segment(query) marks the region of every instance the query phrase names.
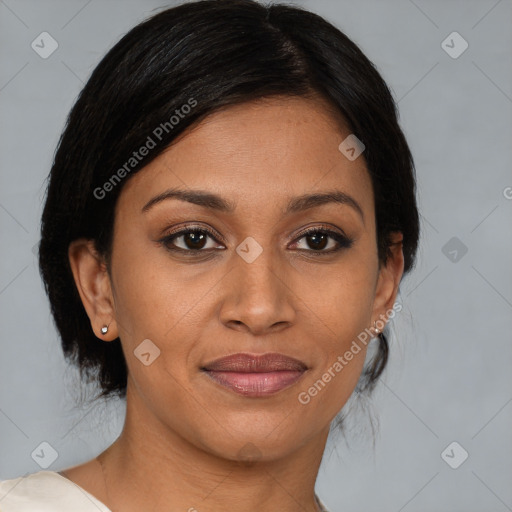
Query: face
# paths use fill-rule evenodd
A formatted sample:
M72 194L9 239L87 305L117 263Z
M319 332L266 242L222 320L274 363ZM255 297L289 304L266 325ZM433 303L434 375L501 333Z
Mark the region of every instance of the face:
M128 399L143 415L198 447L228 459L237 459L250 442L263 459L280 458L326 430L352 393L360 375L366 353L366 345L359 343L359 352L350 349L360 333L393 306L403 267L401 251L385 266L379 267L373 192L363 155L351 162L337 148L350 132L319 102L303 99L274 99L243 104L212 115L183 136L164 153L127 181L117 201L110 275L96 273L97 293L80 292L96 333L108 322L110 340L119 334L129 370ZM307 369L264 395L239 392L220 384L201 368L218 358L238 353L259 354L278 353L301 361ZM332 194L330 200L307 200L310 195ZM93 265L82 264L85 276L94 272ZM189 200L166 192L189 192ZM79 263L73 265L76 279L79 274ZM216 196L199 198L198 191ZM249 382L237 380L240 389ZM353 357L343 357L350 350Z

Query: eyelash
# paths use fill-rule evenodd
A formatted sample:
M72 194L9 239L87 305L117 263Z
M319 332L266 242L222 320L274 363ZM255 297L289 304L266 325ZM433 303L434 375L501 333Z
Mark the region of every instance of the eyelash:
M342 234L323 226L318 226L308 229L300 233L296 239L298 241L308 236L319 234L326 235L335 240L338 244L337 248L328 250L298 249L300 251L311 253L315 256L329 255L340 251L343 249L348 249L354 244L354 239L349 238ZM216 242L220 244L215 233L206 227L190 226L185 226L184 228L176 232L170 234L158 241L165 246L167 250L193 256L202 252L210 251L213 249L197 249L199 250L184 249L171 246L172 242L179 237L189 233L203 234L211 237Z

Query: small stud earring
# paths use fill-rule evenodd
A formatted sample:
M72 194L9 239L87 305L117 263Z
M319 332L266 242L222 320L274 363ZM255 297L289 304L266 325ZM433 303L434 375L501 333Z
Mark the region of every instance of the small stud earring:
M101 328L101 332L104 336L108 331L108 326L106 325Z
M375 336L378 336L381 332L376 326L376 321L374 321L374 327L373 327L375 334Z

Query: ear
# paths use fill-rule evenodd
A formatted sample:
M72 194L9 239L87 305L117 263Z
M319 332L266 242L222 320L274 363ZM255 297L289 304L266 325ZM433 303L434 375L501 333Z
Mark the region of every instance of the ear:
M381 266L376 287L373 311L372 314L372 328L376 320L378 328L382 331L384 327L378 324L385 324L389 318L386 313L393 309L398 291L400 281L402 277L404 268L404 260L402 247L403 235L401 232L393 232L390 237L391 239L391 244L389 248L389 255L386 264Z
M92 240L79 239L74 241L69 245L68 252L69 261L76 285L83 304L91 323L92 328L98 338L107 341L112 341L118 337L118 330L114 315L115 311L110 279L104 259L99 255ZM102 334L100 329L104 326L108 326L107 334Z

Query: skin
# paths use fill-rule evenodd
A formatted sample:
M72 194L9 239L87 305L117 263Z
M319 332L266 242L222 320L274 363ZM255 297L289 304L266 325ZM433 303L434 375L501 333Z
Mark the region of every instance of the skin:
M314 489L331 422L348 400L360 376L366 352L364 347L307 405L299 402L298 393L308 390L366 328L392 308L404 269L400 232L386 266L378 264L373 190L363 155L351 162L337 148L350 132L319 99L273 98L232 107L214 114L184 134L171 147L125 183L117 203L110 273L89 240L77 240L70 245L69 257L77 287L96 335L107 343L120 336L129 371L126 420L120 437L99 456L105 470L105 479L97 458L62 472L114 511L224 511L241 507L248 512L315 510ZM309 369L295 385L264 398L248 398L221 387L198 369L208 361L238 352L263 353L276 351L303 361ZM187 257L168 250L159 240L187 222L212 229L224 238L207 238L201 253ZM221 212L176 199L167 199L142 212L144 204L171 187L210 191L236 204L234 213ZM333 202L284 216L283 210L292 197L335 189L348 194L360 205L364 219L353 206ZM324 225L355 239L352 246L331 254L317 255L339 245L330 237L324 247L299 234L306 228ZM146 367L132 352L146 338L160 348L160 356ZM253 237L264 251L250 264L235 251L247 237ZM195 247L182 236L173 241L181 249ZM258 459L245 463L243 454L249 451ZM108 334L100 334L103 325L109 325Z

